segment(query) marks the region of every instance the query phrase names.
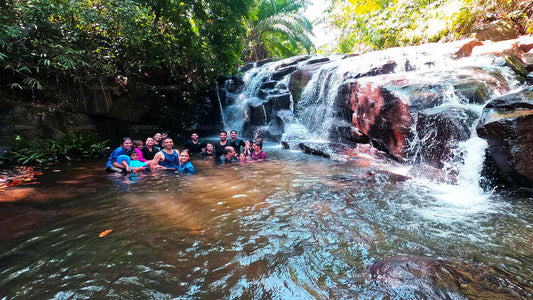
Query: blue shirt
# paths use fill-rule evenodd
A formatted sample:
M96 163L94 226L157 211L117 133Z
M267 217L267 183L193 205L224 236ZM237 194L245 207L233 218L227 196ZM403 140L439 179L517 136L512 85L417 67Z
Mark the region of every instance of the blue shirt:
M183 173L196 173L196 171L194 168L194 167L190 161L187 161L187 162L183 164L179 164L178 169L177 167L178 172Z
M163 150L160 151L163 152L165 160L159 162L159 164L163 166L163 167L177 169L179 165L179 156L177 152L173 149L173 153L171 154L169 154Z
M117 162L117 158L121 155L128 155L129 157L129 152L130 154L132 150L131 149L127 150L120 146L113 151L108 159L106 166L106 169L110 167L112 167L114 162Z
M138 160L131 160L131 158L129 156L125 155L121 155L117 158L117 162L121 164L122 164L123 161L126 160L126 162L130 168L142 167L146 167L146 163Z

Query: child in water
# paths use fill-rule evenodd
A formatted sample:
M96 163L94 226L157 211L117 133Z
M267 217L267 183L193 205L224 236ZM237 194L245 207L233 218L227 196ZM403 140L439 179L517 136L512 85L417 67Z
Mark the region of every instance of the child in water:
M138 160L139 156L137 152L133 151L134 152L131 152L129 156L125 155L121 155L117 158L117 162L123 165L125 168L127 172L141 172L145 169L146 165L147 164Z
M244 153L240 153L238 157L238 161L241 162L246 162L248 160L246 154Z
M189 161L190 159L189 152L185 150L184 150L180 152L179 164L177 170L178 172L183 173L187 173L191 174L196 173L196 169L195 171L193 164Z

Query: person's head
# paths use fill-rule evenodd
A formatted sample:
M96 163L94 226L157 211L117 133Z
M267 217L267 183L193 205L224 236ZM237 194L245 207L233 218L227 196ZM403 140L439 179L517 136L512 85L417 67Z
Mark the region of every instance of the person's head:
M258 142L254 142L252 146L254 151L259 152L260 152L262 148L262 144Z
M244 143L245 143L245 147L247 148L251 148L252 147L252 143L251 140L247 139Z
M238 160L242 162L242 161L246 161L246 159L247 159L245 154L244 153L240 153L238 159Z
M259 137L259 138L256 139L256 142L262 145L263 143L263 139Z
M140 140L133 140L133 146L138 149L141 149L144 145L142 141Z
M197 141L199 137L197 133L193 133L191 134L191 138L193 141Z
M130 156L131 160L138 160L139 158L139 156L137 152L136 151L132 151L129 156Z
M212 152L214 149L214 145L211 143L207 143L206 146L206 148L208 152Z
M224 156L225 156L229 159L233 157L235 153L235 151L233 147L229 146L228 146L224 148L223 152Z
M233 140L237 139L237 131L233 130L230 132L230 138Z
M154 136L154 140L157 142L161 141L162 140L162 136L161 133L156 133Z
M162 140L168 137L168 133L166 132L162 132L161 134L161 138Z
M132 140L131 138L127 137L126 137L122 139L121 145L123 148L128 150L132 148L133 145Z
M227 132L225 131L221 131L220 130L219 137L221 141L225 141L227 138Z
M169 150L173 148L173 141L172 139L167 137L168 138L166 138L162 141L163 147Z
M148 146L150 146L150 147L154 145L155 143L155 142L154 138L150 137L149 136L146 140L145 144Z
M181 163L185 163L189 161L190 157L189 152L185 150L183 150L182 152L181 150L180 157L180 161Z

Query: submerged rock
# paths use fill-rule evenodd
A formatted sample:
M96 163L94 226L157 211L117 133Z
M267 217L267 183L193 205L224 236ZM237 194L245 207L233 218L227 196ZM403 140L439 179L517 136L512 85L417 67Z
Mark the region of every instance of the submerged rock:
M502 173L505 180L510 183L529 188L533 187L533 138L533 87L528 87L519 92L500 97L493 100L484 107L483 112L476 129L478 136L487 140L488 144L488 154L498 170Z
M452 260L445 260L422 257L406 256L398 256L380 260L372 264L369 269L370 278L378 288L385 286L391 289L391 293L401 292L405 295L411 294L419 296L424 299L528 299L533 293L533 285L522 282L507 271L494 267L479 265Z

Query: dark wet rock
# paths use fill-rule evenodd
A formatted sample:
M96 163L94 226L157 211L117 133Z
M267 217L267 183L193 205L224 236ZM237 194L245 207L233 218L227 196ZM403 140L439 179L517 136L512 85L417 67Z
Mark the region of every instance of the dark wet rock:
M500 97L489 102L485 107L476 129L479 136L487 140L489 146L487 150L496 168L501 171L506 181L512 184L528 188L533 187L533 143L533 87L529 87L519 92Z
M425 299L529 299L533 293L533 286L527 282L523 282L505 270L495 267L462 262L454 260L445 260L423 257L400 256L383 259L373 263L368 270L370 277L376 288L389 287L391 295L402 290L404 294L418 295Z
M449 161L453 155L453 151L459 142L469 139L471 135L471 128L478 117L477 113L460 107L455 107L444 109L429 109L418 112L418 120L416 126L416 134L419 135L419 139L431 138L431 140L422 142L410 148L411 152L408 157L423 161L437 167L442 167L444 162Z
M275 88L277 83L279 82L276 81L268 81L264 83L260 86L260 89L271 89Z
M516 24L511 20L501 19L487 24L483 24L473 29L476 34L476 38L480 41L490 40L495 42L500 41L508 40L517 38L520 34L516 28L515 29Z
M3 145L8 145L10 141L8 141L9 137L20 136L24 141L28 141L42 139L48 139L59 140L70 137L82 135L92 134L96 131L96 127L90 117L84 114L68 112L60 108L8 100L4 98L0 102L0 143Z
M294 66L300 62L308 60L311 57L307 55L302 55L304 56L296 56L288 58L283 60L281 64L276 68L277 70L285 68L289 66Z
M454 84L453 85L455 93L468 100L468 103L475 104L482 104L489 100L489 96L491 93L488 88L484 82L477 81L471 80L473 81L462 82Z
M298 146L304 153L308 154L315 155L327 158L330 158L332 154L332 150L329 144L317 143L303 143L303 142L298 144Z
M289 109L291 105L291 95L290 93L286 93L284 94L269 96L267 98L272 107L272 109L276 110Z
M297 66L287 66L289 67L282 68L271 74L272 81L273 80L280 80L287 75L297 70Z
M245 72L253 68L255 64L255 62L250 62L248 63L247 63L239 68L239 71L244 73Z
M507 54L509 55L504 55L504 57L508 66L512 68L515 73L521 76L527 76L528 72L526 68L526 65L517 55L513 54Z
M315 58L309 59L306 63L306 65L319 64L328 62L331 60L327 57L318 57L320 58Z

